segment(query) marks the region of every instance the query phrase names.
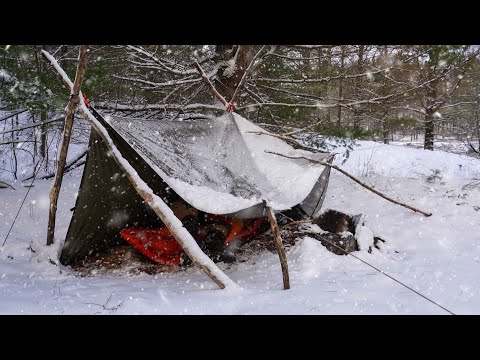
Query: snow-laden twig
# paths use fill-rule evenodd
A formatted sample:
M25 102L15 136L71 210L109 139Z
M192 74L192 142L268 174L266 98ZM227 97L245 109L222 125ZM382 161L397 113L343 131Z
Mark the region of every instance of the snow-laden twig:
M386 67L385 69L380 69L376 71L372 72L368 72L356 74L348 75L344 73L336 76L332 76L320 78L310 78L298 79L280 78L274 79L276 78L260 78L254 80L259 82L282 83L301 83L299 84L308 83L318 83L329 82L333 80L342 79L349 79L363 77L374 75L387 71Z
M20 131L27 129L36 127L48 124L55 122L63 121L64 119L64 117L63 117L55 119L46 121L45 122L35 123L34 124L21 127L19 127L0 132L0 136L1 135L13 132Z
M246 133L250 133L258 135L264 135L274 137L282 140L290 144L295 148L296 148L312 152L317 152L324 153L324 151L321 151L317 149L303 145L299 142L292 138L284 135L279 135L267 132L259 131L249 131Z
M36 142L33 140L10 140L8 141L0 142L0 145L17 144L30 143Z
M123 76L114 75L113 77L118 79L130 81L137 82L147 85L150 85L149 89L153 89L161 87L176 86L184 84L201 82L200 81L200 79L196 78L187 78L176 80L171 80L164 82L159 83L146 80L138 78L134 78Z
M0 121L3 121L11 118L15 116L25 112L29 110L27 109L23 109L25 110L21 110L12 114L6 116L0 119Z
M217 99L219 99L221 103L227 107L228 105L227 101L226 100L218 91L211 82L209 78L205 73L201 67L198 62L194 62L195 66L205 84L208 86Z
M104 126L94 117L82 100L79 105L79 109L84 117L92 126L103 139L113 158L125 174L136 191L145 201L170 231L176 240L193 262L197 266L201 269L221 288L226 288L233 289L240 287L233 281L201 250L196 241L161 197L157 196L144 180L140 177L136 171L120 152L115 145ZM53 57L43 50L44 54L71 89L73 89L73 84L64 71Z
M266 88L271 90L288 94L295 97L300 97L312 99L316 99L320 101L337 101L337 103L319 103L315 104L279 103L257 102L256 104L248 104L238 109L251 109L259 107L285 107L324 108L335 108L339 107L352 108L362 105L369 104L376 104L400 97L424 87L433 82L443 78L454 70L451 70L446 73L441 74L432 79L427 80L423 82L407 88L403 90L392 94L380 96L376 96L368 99L345 102L341 102L341 99L328 98L328 99L310 94L303 94L284 89L276 88L262 84L258 84L259 87ZM256 79L273 82L289 82L293 83L314 82L321 82L350 77L356 77L366 74L348 75L340 75L336 77L330 77L319 79L312 79L296 80L288 81L292 79ZM386 69L380 69L369 74L373 75L377 73L383 73ZM410 108L405 108L405 109L419 112L424 114L426 112ZM438 104L434 106L438 107Z
M295 108L306 108L319 109L334 108L338 107L338 104L313 104L291 103L285 103L267 102L263 102L265 103L260 103L248 104L244 106L237 108L237 110L252 110L256 108L280 107Z
M427 217L431 216L433 213L428 213L406 204L400 202L391 198L368 185L349 173L335 165L322 161L303 156L292 156L275 152L265 151L265 152L276 155L292 159L303 159L315 163L330 167L336 170L345 175L363 187L383 198L393 203L422 214Z
M65 164L64 173L66 173L84 164L87 161L79 161L87 154L88 150L86 150L76 156L67 163ZM36 178L43 179L49 179L55 176L55 173L50 173ZM23 179L22 178L22 182L32 179L34 176L34 174L30 174L29 176Z
M322 124L325 120L326 119L322 119L303 128L298 129L285 133L281 134L284 136L291 136L308 130L314 127Z
M154 54L152 54L140 47L139 46L127 45L127 49L128 48L142 54L165 70L177 75L186 75L195 74L197 70L193 69L190 69L178 70L168 66L168 65L164 63L161 59L157 58Z
M120 111L132 111L134 112L163 110L182 111L207 110L225 110L225 108L219 106L207 104L190 104L186 105L172 104L158 104L136 105L117 104L106 102L100 102L95 104L95 107L99 109L108 109Z
M108 306L108 305L111 300L113 296L113 291L109 296L104 304L90 303L85 303L88 305L93 305L101 307L106 311L110 311L114 312L118 310L123 304L125 301L126 300L122 300L121 302L114 306ZM98 314L101 312L98 312L94 314Z

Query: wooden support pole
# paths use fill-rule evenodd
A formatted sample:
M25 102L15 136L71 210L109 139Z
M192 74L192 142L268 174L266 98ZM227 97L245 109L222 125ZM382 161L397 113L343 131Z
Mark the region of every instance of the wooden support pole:
M50 245L54 243L54 238L56 215L58 198L62 183L64 171L68 150L73 125L74 113L80 100L79 97L79 93L84 76L86 67L86 63L87 45L81 45L79 51L79 60L77 66L76 77L70 95L70 99L66 111L64 129L62 142L59 157L57 164L57 171L53 185L49 195L50 199L49 217L47 233L47 245Z
M281 237L280 232L274 211L269 207L267 207L267 211L270 224L273 232L274 240L280 260L283 277L284 290L290 289L290 285L288 267L286 256Z

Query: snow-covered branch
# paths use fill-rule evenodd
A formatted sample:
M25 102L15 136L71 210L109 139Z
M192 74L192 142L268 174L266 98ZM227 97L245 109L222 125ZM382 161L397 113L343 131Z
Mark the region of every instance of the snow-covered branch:
M141 83L141 84L150 85L149 89L155 89L161 87L177 86L185 84L193 83L197 83L201 81L201 79L195 78L185 78L177 80L171 80L164 82L155 82L138 78L127 77L125 76L113 75L113 77L118 79Z
M215 96L219 101L227 107L228 103L224 97L220 94L211 82L209 78L198 63L199 62L195 62L195 66L197 70L200 75L202 80L210 89Z
M329 82L333 80L344 79L351 79L365 77L370 77L373 75L387 71L384 69L380 69L373 72L368 72L356 74L347 75L347 73L345 72L339 75L335 76L331 76L319 78L305 78L301 79L279 78L260 78L254 80L260 82L281 83L299 84L316 83L320 83Z
M28 111L28 109L24 109L19 111L18 111L12 114L10 114L2 118L0 118L0 121L4 121L11 118L15 116L23 113Z
M193 69L184 69L180 70L174 69L175 68L169 66L163 61L157 57L138 46L129 45L126 47L137 52L145 56L152 61L157 64L162 68L173 74L178 75L182 75L182 76L195 74L197 70Z
M52 123L62 121L64 120L64 117L60 117L62 118L59 118L43 122L39 123L34 123L34 124L21 127L19 127L0 132L0 136L1 135L13 132L21 131L27 129L36 127Z
M301 159L316 163L333 168L334 169L345 175L363 187L385 199L395 204L399 205L415 212L417 212L427 217L431 216L432 214L418 209L414 207L400 202L396 200L391 198L377 190L368 185L349 173L335 165L329 163L324 161L313 159L309 157L303 156L292 156L275 152L265 151L268 153L292 159Z
M95 108L104 109L108 109L120 111L131 111L135 112L144 111L156 111L161 110L182 111L189 112L187 111L204 110L224 110L224 108L217 105L203 104L190 104L186 105L174 104L158 104L136 105L132 105L122 104L107 102L99 102L95 104Z

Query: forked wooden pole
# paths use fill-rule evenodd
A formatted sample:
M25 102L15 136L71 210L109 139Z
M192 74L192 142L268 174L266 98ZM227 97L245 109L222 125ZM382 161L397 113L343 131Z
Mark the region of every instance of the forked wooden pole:
M75 80L71 90L70 99L67 106L65 120L62 143L61 145L59 157L57 164L57 169L54 183L49 195L50 200L49 215L47 234L47 245L50 245L54 243L55 224L58 199L61 188L66 161L73 124L74 114L79 102L79 93L84 76L86 67L86 63L87 45L81 45L79 51L79 55Z

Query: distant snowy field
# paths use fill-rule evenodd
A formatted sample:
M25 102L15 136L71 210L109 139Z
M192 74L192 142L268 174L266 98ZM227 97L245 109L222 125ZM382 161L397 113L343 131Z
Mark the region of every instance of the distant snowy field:
M231 291L220 290L206 275L194 268L160 275L77 277L67 268L52 264L48 259L56 259L61 241L51 248L44 245L47 225L50 181L38 181L31 191L0 257L0 313L5 314L301 314L447 314L444 311L350 256L339 256L329 252L318 241L305 237L287 252L292 289L282 291L282 276L277 254L262 253L245 262L229 266L218 264L244 289ZM353 214L366 214L366 225L376 234L387 240L381 251L375 250L371 255L361 250L355 254L458 314L480 314L480 188L462 190L463 186L480 177L480 159L439 151L431 152L398 145L384 145L372 142L360 142L342 167L386 194L432 213L429 219L391 203L367 191L344 176L333 171L324 206ZM81 177L73 176L65 179L59 203L56 238L64 239ZM4 239L27 189L17 184L17 190L0 189L0 241Z

